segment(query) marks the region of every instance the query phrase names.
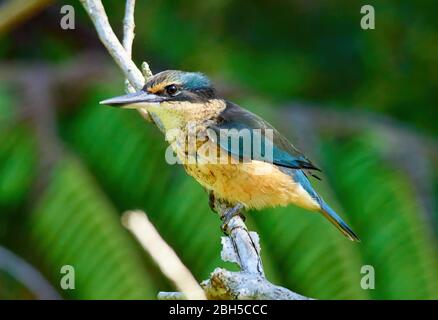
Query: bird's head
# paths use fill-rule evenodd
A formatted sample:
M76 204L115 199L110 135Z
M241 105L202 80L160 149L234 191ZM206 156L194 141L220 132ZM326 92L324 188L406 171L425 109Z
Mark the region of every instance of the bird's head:
M207 77L201 73L193 72L188 72L173 70L168 70L159 73L150 78L142 89L137 92L104 100L99 103L115 107L130 108L148 107L151 106L155 107L161 104L169 105L176 104L183 102L195 103L204 102L209 100L215 98L215 91Z
M168 70L159 73L150 78L142 89L134 93L108 99L100 102L102 104L117 107L135 109L142 109L148 112L161 122L166 122L164 125L168 122L172 122L172 126L175 126L174 120L185 118L185 122L190 121L190 117L200 113L209 102L216 99L215 91L207 77L201 73L172 70Z

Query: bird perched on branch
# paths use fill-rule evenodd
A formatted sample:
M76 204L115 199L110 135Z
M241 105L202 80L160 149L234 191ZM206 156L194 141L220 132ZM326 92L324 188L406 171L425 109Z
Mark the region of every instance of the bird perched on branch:
M104 100L100 103L117 107L141 109L147 112L159 128L164 132L173 152L189 174L208 190L210 197L224 202L232 208L224 216L225 224L234 214L240 214L241 209L256 209L293 204L314 211L320 212L350 240L359 241L358 237L351 229L324 201L311 186L308 176L320 170L301 153L284 137L268 123L261 118L245 109L218 96L206 75L199 73L167 70L150 77L143 89L135 93Z

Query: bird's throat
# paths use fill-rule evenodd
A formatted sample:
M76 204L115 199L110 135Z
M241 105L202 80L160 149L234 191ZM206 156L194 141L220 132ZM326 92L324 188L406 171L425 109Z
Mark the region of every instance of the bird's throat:
M162 132L167 133L168 131L177 129L185 131L189 127L197 125L202 123L217 116L220 112L224 110L226 106L224 101L219 99L214 99L204 103L196 103L185 101L179 101L165 102L155 105L151 105L146 108L147 111L151 116Z

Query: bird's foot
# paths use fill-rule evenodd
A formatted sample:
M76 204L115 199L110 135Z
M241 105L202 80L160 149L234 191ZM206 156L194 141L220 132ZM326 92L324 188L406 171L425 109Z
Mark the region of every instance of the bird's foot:
M221 226L221 230L226 234L227 234L228 226L229 223L233 217L239 215L242 219L244 221L246 220L245 216L242 213L242 211L244 207L242 204L238 204L233 207L229 209L223 214L221 218L223 222Z
M209 205L210 209L214 212L217 212L215 201L216 201L215 197L213 193L214 192L209 192Z

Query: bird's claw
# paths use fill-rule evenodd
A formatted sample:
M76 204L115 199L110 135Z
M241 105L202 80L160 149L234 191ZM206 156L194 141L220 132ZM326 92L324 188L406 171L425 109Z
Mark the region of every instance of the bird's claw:
M217 212L215 201L215 198L213 192L210 192L209 195L209 205L210 209L214 212Z
M234 207L229 209L223 214L221 218L223 222L221 226L221 230L226 234L227 234L228 226L229 223L234 216L240 216L243 221L247 220L246 219L246 218L241 212L243 208L244 207L240 204L239 204Z

